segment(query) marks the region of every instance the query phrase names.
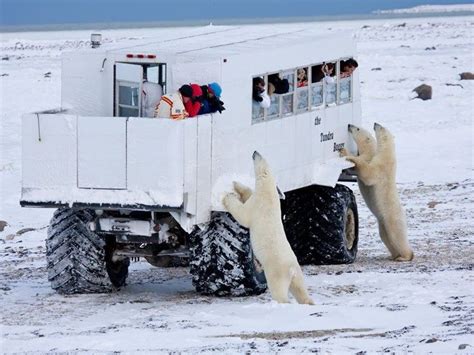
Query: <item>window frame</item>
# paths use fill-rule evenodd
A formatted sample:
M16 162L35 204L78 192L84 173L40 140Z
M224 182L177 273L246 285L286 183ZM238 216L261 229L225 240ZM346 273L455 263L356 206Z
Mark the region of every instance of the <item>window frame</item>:
M142 83L138 83L124 80L116 80L116 88L117 106L116 104L117 110L117 114L120 115L120 108L126 108L136 110L138 111L138 115L133 117L141 117L141 99ZM123 104L120 103L120 88L121 86L131 88L133 89L136 88L138 89L138 106ZM118 116L121 117L131 117L133 116Z
M138 110L138 117L143 117L142 106L142 87L143 81L148 74L147 70L151 67L158 67L158 84L161 85L163 91L163 95L167 93L167 63L161 62L137 62L119 61L114 62L113 83L113 117L132 117L130 116L120 116L120 107L132 109L136 109L135 106L120 104L119 99L120 101L119 92L121 83L135 84L135 86L127 85L124 86L134 87L138 84L139 93L138 98L139 103ZM140 83L117 79L117 64L120 63L125 64L138 65L142 67L142 79Z
M340 62L355 57L339 57L341 58L327 60L323 62L315 63L269 73L252 76L252 80L257 77L262 77L265 81L265 89L268 95L268 77L277 74L282 80L291 73L293 76L293 83L289 85L294 89L284 94L272 94L269 99L272 100L272 96L277 95L278 99L278 113L270 116L268 114L268 109L263 107L263 116L254 118L254 104L252 98L252 109L251 122L252 124L279 119L304 113L324 109L328 107L338 106L353 103L353 91L354 85L353 74L347 79L350 79L349 94L347 101L341 102L341 80L340 75L341 71ZM312 80L312 68L316 66L323 65L323 63L333 63L335 66L335 98L334 102L327 103L327 83L323 80L313 83ZM298 69L306 69L307 79L307 84L305 88L307 92L307 104L306 108L298 110L298 93L303 87L298 88L297 74ZM316 85L322 85L322 102L317 106L313 106L313 101L312 88ZM293 94L292 103L293 107L291 113L283 113L283 98Z
M338 67L339 71L338 76L338 82L339 86L337 90L338 90L338 94L337 103L339 105L343 105L351 103L353 103L353 81L354 83L353 76L353 72L348 78L350 79L349 92L349 97L348 101L344 102L341 102L340 96L341 92L341 79L347 79L345 78L340 78L340 62L348 59L355 58L353 57L343 57L338 60Z

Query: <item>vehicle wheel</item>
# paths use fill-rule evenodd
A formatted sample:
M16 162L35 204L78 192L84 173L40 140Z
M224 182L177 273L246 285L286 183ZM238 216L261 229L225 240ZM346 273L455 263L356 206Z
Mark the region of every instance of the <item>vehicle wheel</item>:
M197 228L190 236L190 264L193 277L193 284L198 292L209 295L226 296L240 296L260 294L266 290L266 282L263 270L253 255L250 243L250 236L248 230L244 228L227 213L223 212L212 212L211 220L202 230Z
M90 210L75 210L66 208L56 210L50 223L46 244L46 251L48 278L53 289L62 294L110 292L116 287L124 285L128 272L129 259L125 259L113 262L111 257L113 252L111 244L107 245L105 240L90 230L89 225L95 218L95 213Z
M350 189L342 185L337 185L333 188L320 186L311 186L286 193L286 198L282 203L282 216L287 238L301 264L341 264L354 262L357 253L358 239L358 215L355 197Z

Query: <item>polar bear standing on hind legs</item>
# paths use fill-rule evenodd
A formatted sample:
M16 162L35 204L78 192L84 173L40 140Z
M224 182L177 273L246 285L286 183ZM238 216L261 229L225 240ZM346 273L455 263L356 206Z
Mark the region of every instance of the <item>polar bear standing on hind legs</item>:
M356 141L360 156L349 156L345 149L341 151L341 155L346 156L346 160L353 162L359 181L360 190L370 210L377 217L380 237L390 252L393 260L398 261L409 261L413 259L414 254L408 243L407 235L406 216L401 204L396 186L396 164L394 140L390 132L382 126L375 122L374 126L376 141L369 132L349 124L349 130Z
M314 303L308 294L304 283L303 274L296 257L286 237L281 218L281 208L276 184L267 163L257 151L253 155L255 175L255 191L239 183L234 182L234 189L237 193L228 193L223 200L223 204L230 213L240 224L249 229L252 248L256 257L262 265L270 292L273 299L280 303L289 303L288 292L290 291L299 303L313 305Z

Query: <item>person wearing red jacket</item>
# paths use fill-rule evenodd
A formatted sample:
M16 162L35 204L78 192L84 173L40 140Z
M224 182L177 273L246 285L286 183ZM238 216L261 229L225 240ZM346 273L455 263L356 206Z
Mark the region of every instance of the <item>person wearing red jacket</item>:
M188 117L193 117L197 116L201 108L202 95L202 91L201 87L197 84L190 84L190 85L192 89L192 95L191 100L187 101L189 102L184 103L186 111L187 111L189 115Z

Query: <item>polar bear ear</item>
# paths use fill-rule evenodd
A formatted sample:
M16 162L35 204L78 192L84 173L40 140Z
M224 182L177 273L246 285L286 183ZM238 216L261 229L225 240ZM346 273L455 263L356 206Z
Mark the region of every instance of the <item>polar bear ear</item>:
M284 193L282 192L278 186L276 186L278 194L281 200L285 200L286 197Z

